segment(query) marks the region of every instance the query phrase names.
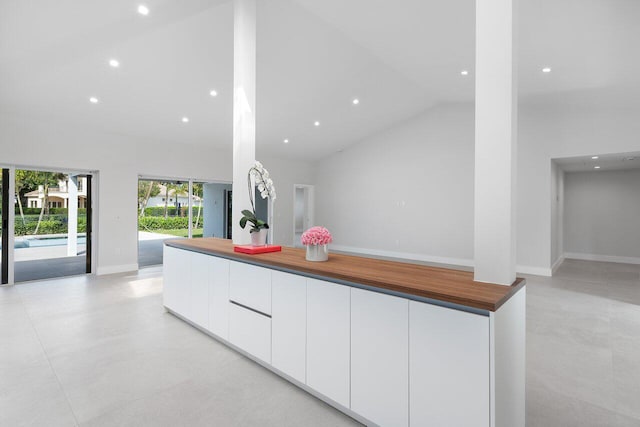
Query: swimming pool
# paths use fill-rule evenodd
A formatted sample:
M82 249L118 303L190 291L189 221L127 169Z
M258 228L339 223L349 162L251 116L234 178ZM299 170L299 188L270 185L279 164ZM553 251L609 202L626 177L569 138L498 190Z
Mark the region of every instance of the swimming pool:
M14 248L19 249L39 247L63 246L67 245L67 237L57 237L53 236L51 237L42 237L24 238L15 241ZM79 236L77 239L77 244L86 244L86 236Z

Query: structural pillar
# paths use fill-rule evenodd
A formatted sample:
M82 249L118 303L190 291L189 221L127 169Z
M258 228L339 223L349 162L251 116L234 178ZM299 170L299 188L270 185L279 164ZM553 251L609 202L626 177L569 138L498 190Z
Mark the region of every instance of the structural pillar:
M510 285L515 280L516 262L516 189L517 89L517 71L514 45L515 35L516 0L476 0L476 43L475 136L475 219L474 238L475 280Z
M233 165L232 238L234 244L250 244L249 228L241 229L239 223L242 216L241 211L245 209L251 209L247 184L247 175L249 170L255 162L255 120L256 92L256 0L234 0L234 86L233 109Z
M68 194L67 205L68 218L67 243L67 256L77 256L77 234L78 212L78 177L74 175L69 175L67 187Z

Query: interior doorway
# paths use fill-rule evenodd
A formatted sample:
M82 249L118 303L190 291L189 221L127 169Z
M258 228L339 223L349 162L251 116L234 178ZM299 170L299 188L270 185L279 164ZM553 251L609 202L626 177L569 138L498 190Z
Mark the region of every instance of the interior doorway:
M303 247L301 240L302 233L309 228L313 226L314 222L314 186L310 185L294 184L294 231L294 236L293 247Z

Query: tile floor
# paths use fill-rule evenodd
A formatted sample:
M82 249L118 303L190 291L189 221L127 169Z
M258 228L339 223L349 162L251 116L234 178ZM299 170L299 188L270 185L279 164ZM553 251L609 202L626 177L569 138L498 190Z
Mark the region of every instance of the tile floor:
M134 274L97 277L78 277L30 283L0 289L0 426L256 426L327 426L358 425L354 421L163 311L161 304L161 268L149 268ZM527 352L527 426L640 426L640 266L567 260L553 278L528 277Z

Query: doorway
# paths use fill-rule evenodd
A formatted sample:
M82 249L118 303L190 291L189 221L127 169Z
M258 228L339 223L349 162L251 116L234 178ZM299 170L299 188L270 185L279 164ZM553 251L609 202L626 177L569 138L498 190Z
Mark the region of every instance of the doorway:
M190 179L168 179L140 177L138 183L138 267L149 267L163 264L163 246L166 239L213 237L230 238L228 234L230 219L226 205L231 203L231 184L210 182Z
M309 228L313 226L314 222L314 186L310 185L294 184L294 236L293 247L303 247L301 240L302 233Z
M3 168L2 173L1 186L2 242L0 247L1 255L2 284L7 284L91 273L92 265L92 175L86 173L33 169Z

